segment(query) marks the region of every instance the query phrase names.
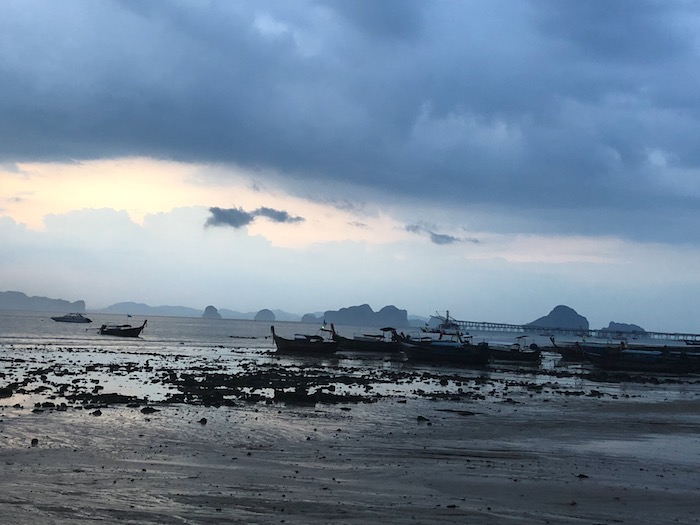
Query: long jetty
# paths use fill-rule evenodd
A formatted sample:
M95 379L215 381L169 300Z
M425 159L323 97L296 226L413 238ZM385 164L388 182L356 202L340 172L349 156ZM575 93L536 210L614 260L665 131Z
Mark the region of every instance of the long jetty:
M523 333L535 334L544 336L571 335L582 337L591 337L621 340L641 337L659 340L680 341L689 341L700 344L700 334L686 333L681 333L625 331L614 331L606 329L573 329L543 327L528 325L471 321L462 321L451 318L449 320L457 324L462 331L485 331Z

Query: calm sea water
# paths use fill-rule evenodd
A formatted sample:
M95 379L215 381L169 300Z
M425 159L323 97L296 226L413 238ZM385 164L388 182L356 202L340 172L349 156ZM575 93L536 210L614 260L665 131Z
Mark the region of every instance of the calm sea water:
M242 320L216 320L197 318L150 316L149 317L106 314L86 314L94 322L87 324L55 322L50 318L61 314L45 312L0 311L0 344L47 344L58 345L62 344L95 345L99 347L112 347L123 348L130 345L137 349L155 349L166 350L171 347L208 347L224 345L229 347L236 339L252 347L272 347L270 332L271 323ZM98 333L99 327L105 323L130 324L134 326L141 325L145 319L149 322L138 339L124 339L102 336ZM315 333L320 327L316 325L305 325L300 323L274 322L278 334L289 336L296 332Z

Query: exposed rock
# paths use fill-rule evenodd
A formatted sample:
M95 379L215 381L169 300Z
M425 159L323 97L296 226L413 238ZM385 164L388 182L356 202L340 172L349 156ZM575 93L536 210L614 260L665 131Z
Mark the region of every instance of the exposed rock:
M273 322L277 319L275 315L270 309L262 309L255 315L254 320L257 321Z
M587 319L579 314L571 308L563 305L558 305L549 314L525 325L526 326L541 328L553 328L577 330L589 330L589 323Z
M213 319L221 319L222 317L214 306L209 305L205 309L204 313L202 314L202 318Z

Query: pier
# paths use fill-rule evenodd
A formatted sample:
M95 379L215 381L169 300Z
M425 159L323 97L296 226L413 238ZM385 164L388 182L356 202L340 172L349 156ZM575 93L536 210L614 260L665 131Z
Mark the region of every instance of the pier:
M457 324L461 331L467 332L471 331L524 333L543 336L555 336L559 335L620 340L643 338L658 340L679 341L689 341L700 344L700 334L686 333L681 333L625 331L613 331L605 329L571 329L540 327L525 325L472 321L462 321L452 318L448 320Z

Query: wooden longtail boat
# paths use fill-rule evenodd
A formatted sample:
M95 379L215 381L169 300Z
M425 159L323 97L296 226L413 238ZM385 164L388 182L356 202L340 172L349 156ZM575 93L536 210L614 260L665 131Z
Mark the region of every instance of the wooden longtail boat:
M483 342L476 345L469 342L463 342L460 332L456 331L450 334L441 334L439 339L434 339L427 337L416 338L404 337L399 338L402 350L410 360L433 363L445 363L476 366L487 365L490 359L488 344Z
M302 355L329 355L333 354L339 349L339 345L337 341L326 339L319 335L313 335L295 334L294 339L284 338L276 334L274 326L271 327L272 336L277 349L277 353L283 354Z
M360 352L395 353L400 351L400 346L395 328L389 327L380 328L381 334L367 334L355 335L351 338L344 337L338 334L335 330L335 326L331 322L331 332L333 340L338 342L340 350Z
M113 324L104 324L100 327L99 332L102 335L106 335L122 337L130 337L134 338L139 336L147 324L147 320L140 326L134 327L128 324L119 325Z

